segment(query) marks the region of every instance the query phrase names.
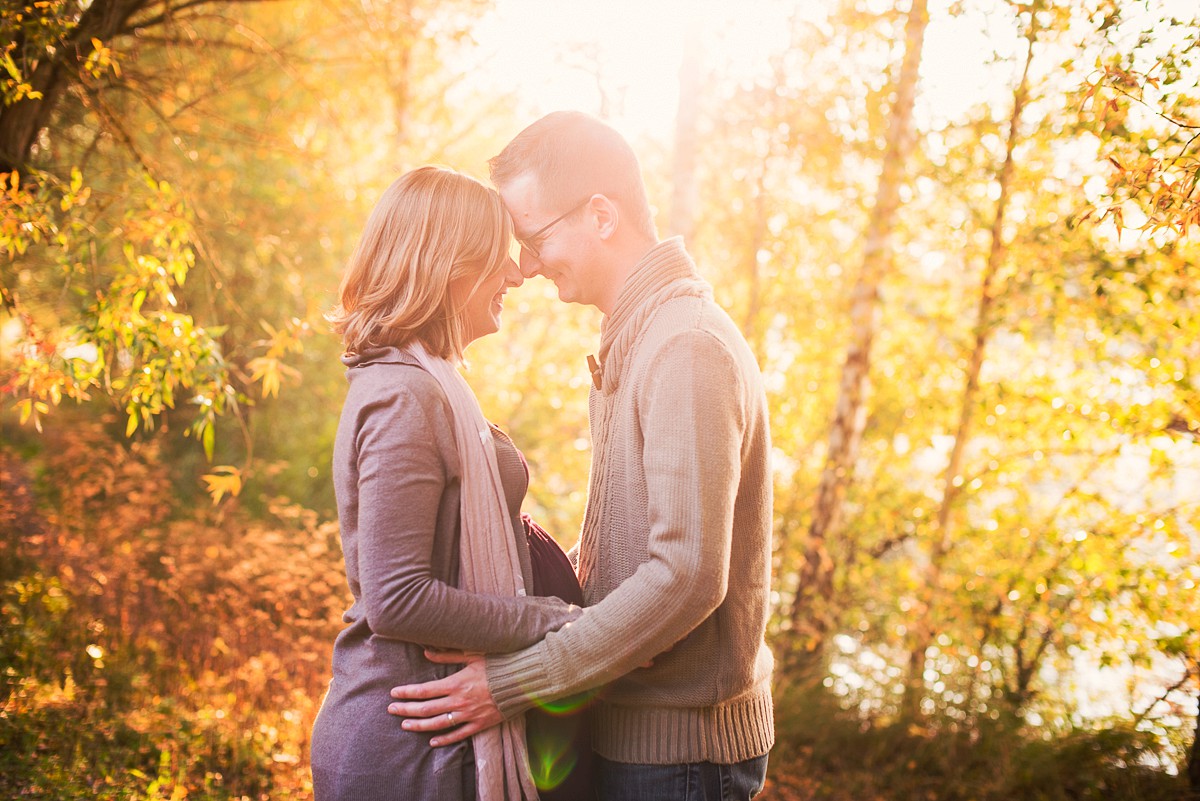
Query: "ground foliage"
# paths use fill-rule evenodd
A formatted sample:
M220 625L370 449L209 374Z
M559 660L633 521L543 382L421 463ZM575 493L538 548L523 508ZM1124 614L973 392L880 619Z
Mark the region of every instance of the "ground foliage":
M844 710L823 693L804 693L780 697L779 706L804 712L784 717L773 758L779 767L773 770L763 801L799 801L803 799L851 799L933 801L1000 801L1017 798L1057 801L1072 799L1121 799L1129 801L1181 801L1194 797L1185 777L1168 775L1149 766L1161 757L1161 744L1152 736L1121 723L1099 729L1077 730L1048 738L1014 718L990 719L970 729L936 731L903 724L871 724Z
M3 457L4 569L0 626L4 703L0 717L0 795L40 798L307 798L307 738L328 674L328 660L347 597L335 525L279 498L266 502L270 513L251 518L235 506L173 509L158 441L121 443L97 425L81 422L66 436L53 438L54 455L34 469L7 451Z

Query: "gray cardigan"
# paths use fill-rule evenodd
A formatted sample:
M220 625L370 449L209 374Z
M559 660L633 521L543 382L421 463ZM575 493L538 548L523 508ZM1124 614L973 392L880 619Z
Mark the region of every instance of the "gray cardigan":
M336 437L333 470L347 578L354 600L334 647L333 679L313 729L312 758L315 799L471 798L469 746L430 749L427 736L403 731L397 718L386 713L391 687L441 678L457 668L432 664L423 658L423 646L485 652L503 652L523 648L578 617L580 610L556 598L482 596L458 589L460 469L448 401L435 380L398 349L388 347L345 359L350 384ZM517 514L528 481L514 447L502 434L495 437L510 514ZM518 518L515 526L527 587L530 581L527 547Z

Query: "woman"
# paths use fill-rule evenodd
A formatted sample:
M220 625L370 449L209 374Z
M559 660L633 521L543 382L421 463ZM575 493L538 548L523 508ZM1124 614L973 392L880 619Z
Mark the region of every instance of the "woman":
M390 799L522 799L536 795L528 767L523 720L512 721L451 748L430 748L428 735L406 731L387 711L390 687L442 677L452 670L424 659L424 647L501 653L522 648L579 616L579 607L556 598L524 597L536 578L519 506L529 483L523 458L507 437L484 421L474 396L453 365L471 341L498 330L505 292L523 280L508 252L512 225L496 193L473 179L443 168L423 167L400 177L384 194L371 215L342 283L339 306L329 317L344 340L349 387L336 438L333 467L347 577L354 600L334 648L332 681L314 726L311 754L315 801ZM546 557L545 537L536 541L540 565L560 582L571 569L560 549Z

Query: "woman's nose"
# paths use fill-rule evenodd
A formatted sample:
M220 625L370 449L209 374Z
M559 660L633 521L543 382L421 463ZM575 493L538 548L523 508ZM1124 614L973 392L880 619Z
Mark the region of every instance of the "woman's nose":
M506 285L513 287L518 287L522 285L525 279L522 268L510 257L505 272Z

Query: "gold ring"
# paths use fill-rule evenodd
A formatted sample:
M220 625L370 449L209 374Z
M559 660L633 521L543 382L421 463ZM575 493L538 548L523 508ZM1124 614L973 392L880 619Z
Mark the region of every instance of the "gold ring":
M448 721L452 726L454 722L453 716L453 713L452 711L447 713L447 717Z

